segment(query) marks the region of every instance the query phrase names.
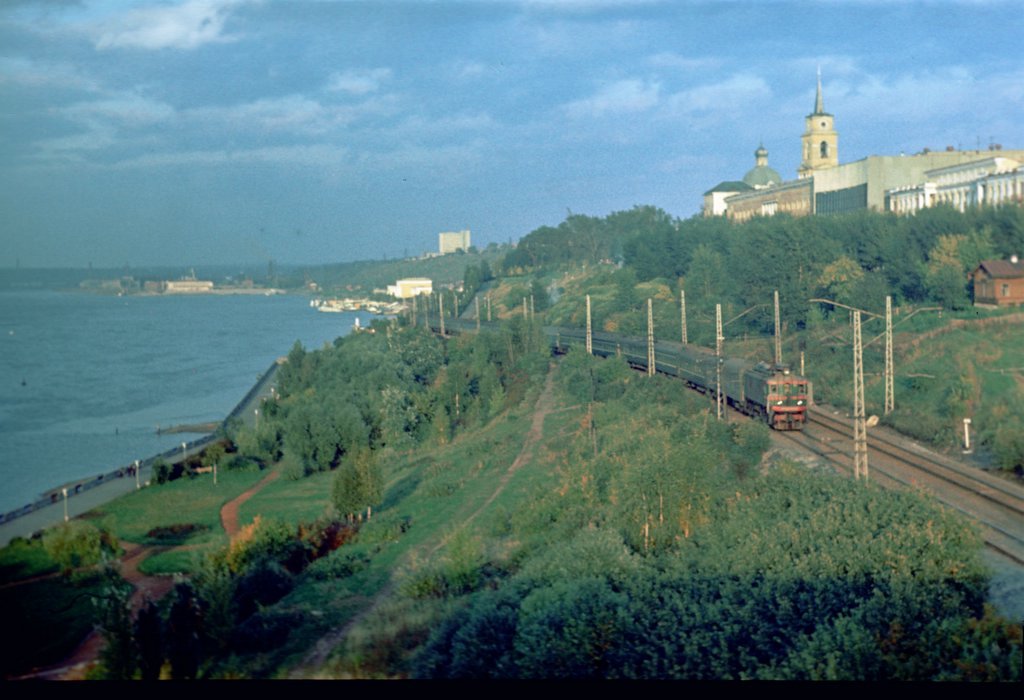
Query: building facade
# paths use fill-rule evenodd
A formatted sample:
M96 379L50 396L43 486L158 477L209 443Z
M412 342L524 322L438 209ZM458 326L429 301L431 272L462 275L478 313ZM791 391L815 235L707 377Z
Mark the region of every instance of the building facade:
M387 289L387 293L395 298L405 299L424 294L428 295L432 293L432 280L428 278L410 278L406 279L397 280L394 285L388 285Z
M471 245L470 240L470 230L463 230L458 232L443 232L439 233L439 253L443 255L449 253L453 253L459 250L467 251Z
M888 205L887 210L900 214L913 214L921 209L943 204L952 206L962 212L973 206L999 206L1007 204L1021 204L1024 200L1024 163L1018 160L1000 156L984 158L942 168L927 171L921 183L887 190Z
M793 216L842 213L861 210L888 211L909 214L923 207L946 203L963 210L970 206L993 206L1024 203L1024 150L1002 150L1001 146L993 145L987 150L960 151L950 147L943 151L926 150L910 156L871 156L846 164L838 163L838 138L833 115L825 111L819 73L813 112L805 117L805 129L801 138L801 161L796 180L785 181L766 179L743 189L732 182L725 182L704 194L703 215L724 216L735 221L746 221L753 217L786 213ZM767 167L767 152L762 147L757 150L758 163L748 176L761 166L761 152Z

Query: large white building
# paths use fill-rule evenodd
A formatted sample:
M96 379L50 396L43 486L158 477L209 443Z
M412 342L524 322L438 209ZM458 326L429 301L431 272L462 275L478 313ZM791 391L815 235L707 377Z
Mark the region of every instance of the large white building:
M395 298L405 299L424 294L428 295L432 293L432 280L428 278L411 278L398 280L395 285L388 285L387 289L387 293Z
M470 229L454 232L443 232L439 233L439 251L442 255L455 252L459 250L467 251L470 246Z
M753 217L787 213L794 216L838 213L861 210L888 211L911 213L925 206L947 203L962 210L969 206L986 206L1022 202L1024 195L1021 182L1024 150L1002 150L1001 146L993 145L987 150L957 150L951 147L943 151L923 150L915 155L871 156L840 165L838 158L838 138L833 115L825 111L819 75L814 111L805 117L805 129L801 139L801 163L795 180L781 181L770 178L752 182L748 179L753 173L766 171L767 154L762 145L756 153L757 165L742 181L724 182L704 194L704 216L724 215L735 221L744 221Z
M921 183L887 190L888 209L899 214L912 214L924 208L945 204L955 207L962 212L972 206L995 206L1024 203L1024 164L1020 160L1004 157L988 157L981 159L926 171Z

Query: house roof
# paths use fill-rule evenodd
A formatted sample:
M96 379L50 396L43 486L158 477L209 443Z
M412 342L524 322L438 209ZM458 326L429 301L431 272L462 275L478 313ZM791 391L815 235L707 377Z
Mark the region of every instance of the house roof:
M711 189L704 193L706 195L715 192L743 192L752 190L754 188L742 181L724 181Z
M1020 278L1024 277L1024 261L1018 259L1014 260L989 260L981 261L976 271L983 270L991 277L996 278Z

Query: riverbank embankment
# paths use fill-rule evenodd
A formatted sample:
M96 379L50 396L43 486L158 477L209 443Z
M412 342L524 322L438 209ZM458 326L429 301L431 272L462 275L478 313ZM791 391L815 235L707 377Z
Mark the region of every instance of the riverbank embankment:
M84 478L50 489L35 501L15 510L0 514L0 546L5 546L15 537L28 537L41 530L85 513L118 497L150 485L153 466L157 461L175 462L188 458L200 452L217 439L217 430L209 434L139 462L137 467L133 464L117 468L105 473ZM278 369L283 360L279 358L268 368L218 427L226 426L230 421L237 420L247 425L254 425L256 416L255 412L263 400L271 395Z

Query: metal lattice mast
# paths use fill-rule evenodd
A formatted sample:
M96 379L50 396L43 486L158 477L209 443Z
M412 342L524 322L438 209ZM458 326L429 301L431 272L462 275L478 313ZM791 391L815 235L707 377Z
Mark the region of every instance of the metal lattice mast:
M443 312L443 293L438 295L439 305L440 333L442 337L445 335L444 310Z
M884 413L887 414L894 410L894 374L893 351L892 322L892 303L891 296L886 296L886 332L885 355L885 402Z
M686 312L685 291L681 289L680 294L681 324L681 341L684 346L688 343L687 331Z
M591 303L590 296L586 294L586 351L588 355L592 355L592 336L591 313Z
M854 339L853 343L854 355L854 474L856 479L868 479L868 468L866 412L865 408L862 353L861 311L854 311Z
M723 336L722 326L721 305L716 303L716 416L720 421L723 417L723 396L721 382L722 354L724 337Z
M652 301L649 297L647 307L648 316L647 323L647 372L648 376L654 376L655 372L655 356L654 339L653 310Z
M774 293L774 315L775 335L774 339L775 345L775 362L777 365L782 363L781 331L780 318L779 294L777 290Z

